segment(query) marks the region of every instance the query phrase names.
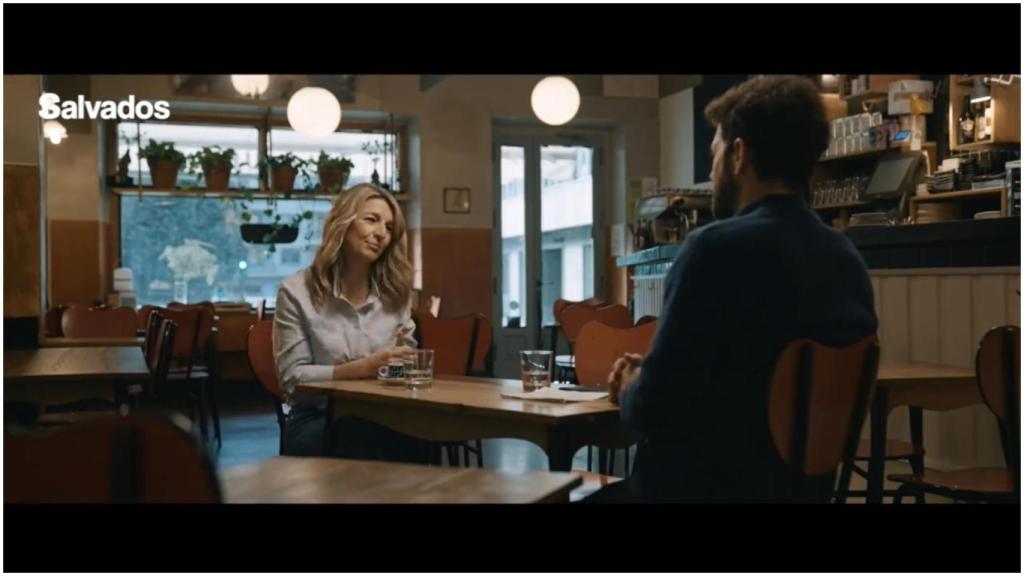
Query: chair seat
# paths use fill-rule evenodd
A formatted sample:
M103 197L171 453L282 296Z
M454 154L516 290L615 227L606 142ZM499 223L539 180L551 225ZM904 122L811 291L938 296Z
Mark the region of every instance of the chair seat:
M119 412L114 410L106 411L100 411L95 411L68 412L60 413L47 413L40 416L34 423L41 426L49 426L72 425L84 423L102 419L115 418L122 416Z
M921 447L916 447L911 443L899 440L886 440L885 447L885 460L893 460L906 459L915 456L922 456L926 451ZM860 440L856 453L855 460L867 460L870 458L871 450L870 440Z
M555 360L555 366L575 368L575 360L574 356L570 355L556 355L554 360Z
M570 502L576 502L585 498L604 487L613 484L622 480L622 478L586 471L578 470L572 470L571 472L583 478L583 483L570 492Z
M1012 496L1014 490L1012 473L1006 468L974 468L949 471L927 471L923 475L917 476L910 474L897 474L889 475L888 480L916 486L927 489L967 495L993 495Z

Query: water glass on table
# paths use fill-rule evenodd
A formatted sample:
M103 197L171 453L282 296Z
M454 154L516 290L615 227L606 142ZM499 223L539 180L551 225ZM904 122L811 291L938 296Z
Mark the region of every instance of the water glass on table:
M523 387L524 391L532 391L544 387L550 386L551 378L551 372L553 352L544 350L531 350L527 351L521 351L522 375Z
M405 356L404 373L407 389L412 390L429 388L431 386L433 373L434 350L424 349L418 349L411 352Z

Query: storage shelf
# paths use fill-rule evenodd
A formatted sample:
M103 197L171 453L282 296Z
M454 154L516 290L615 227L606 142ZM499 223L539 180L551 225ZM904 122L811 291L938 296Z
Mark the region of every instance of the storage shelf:
M955 152L978 150L982 150L993 147L1004 146L1010 146L1019 145L1019 142L995 142L988 140L989 141L976 142L965 144L957 144L950 149Z
M941 192L933 193L923 196L913 196L911 202L937 202L952 199L977 197L999 195L1006 192L1006 186L996 187L971 190L964 190L948 192Z

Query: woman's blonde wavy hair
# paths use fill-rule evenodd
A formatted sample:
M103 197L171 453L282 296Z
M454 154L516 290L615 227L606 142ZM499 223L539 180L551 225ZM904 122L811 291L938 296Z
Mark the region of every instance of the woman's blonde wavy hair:
M398 309L410 303L412 288L412 268L407 256L406 227L403 214L394 198L389 192L371 185L363 185L343 193L337 197L324 223L323 240L309 269L308 279L313 303L318 309L339 287L340 271L344 265L342 253L342 247L348 228L357 217L367 201L378 198L385 200L393 213L393 226L390 242L384 252L371 266L371 278L380 291L382 299L389 308Z

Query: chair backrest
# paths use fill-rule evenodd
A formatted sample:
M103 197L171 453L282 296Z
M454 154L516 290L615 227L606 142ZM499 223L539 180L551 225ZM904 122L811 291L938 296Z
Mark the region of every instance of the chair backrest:
M264 388L272 395L280 400L284 401L284 392L279 383L274 356L273 341L273 320L261 320L252 325L248 334L247 354L251 370Z
M634 326L638 326L649 323L658 321L658 317L651 315L645 315L636 320Z
M491 346L491 334L490 323L484 315L477 313L450 319L439 319L426 314L417 313L416 317L420 336L420 348L434 350L434 374L466 375L486 370L484 361Z
M218 503L221 499L218 481L209 460L191 436L167 418L153 414L135 414L127 417L112 417L65 429L53 434L16 436L5 432L4 441L5 478L4 487L4 503Z
M201 359L214 326L215 318L209 307L197 305L172 309L157 309L160 315L173 321L177 324L177 334L175 341L173 356L176 362L191 367Z
M57 305L47 310L44 318L45 334L48 337L63 337L62 322L62 317L67 308L65 305Z
M1007 467L1015 472L1015 487L1019 492L1020 484L1020 415L1021 405L1020 386L1021 382L1020 365L1020 353L1021 349L1020 328L1016 326L1002 326L990 329L983 338L976 353L975 365L977 381L985 403L996 416L999 421Z
M137 312L139 323L139 330L148 330L150 317L151 313L159 307L152 305L142 305Z
M261 321L265 318L267 307L267 303L266 299L261 299L259 304L257 308L257 321Z
M135 337L137 333L138 323L137 315L134 309L126 307L110 308L89 308L82 306L70 306L62 315L61 321L63 336L71 338L111 337Z
M618 328L596 321L590 321L579 332L575 347L575 370L579 383L585 385L605 385L608 377L616 360L628 352L642 355L646 355L649 350L658 326L657 322L647 323L636 327Z
M877 376L879 349L877 335L870 335L847 347L835 348L807 339L797 340L787 345L777 359L770 383L768 407L770 433L777 452L793 473L793 497L800 497L804 478L833 473L841 462L848 468L855 454L869 399Z
M159 391L166 385L172 362L178 324L156 312L151 315L152 323L152 344L147 338L147 347L146 362L152 376L152 393L159 397Z
M560 323L566 339L571 343L575 342L582 327L592 321L597 321L616 328L629 328L632 324L629 309L623 305L615 304L599 307L595 307L585 304L572 304L562 310Z

